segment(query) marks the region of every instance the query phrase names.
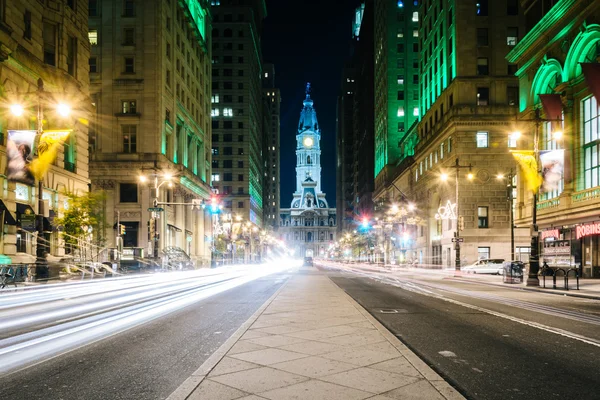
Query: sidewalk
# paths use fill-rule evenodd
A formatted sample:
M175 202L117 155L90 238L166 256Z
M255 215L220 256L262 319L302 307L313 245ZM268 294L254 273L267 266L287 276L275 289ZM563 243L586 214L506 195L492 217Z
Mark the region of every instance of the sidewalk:
M212 356L170 396L167 400L200 399L223 400L243 399L302 400L336 400L371 399L375 400L408 399L440 400L449 399L464 399L461 395L406 347L327 277L313 268L302 268L268 301Z

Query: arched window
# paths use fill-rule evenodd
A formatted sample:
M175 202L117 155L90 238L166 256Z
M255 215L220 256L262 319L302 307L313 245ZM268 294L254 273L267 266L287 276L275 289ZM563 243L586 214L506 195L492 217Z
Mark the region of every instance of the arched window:
M307 235L307 240L308 242L312 242L312 232L308 232Z
M311 158L309 154L307 157L307 164L309 164L310 166L311 162Z

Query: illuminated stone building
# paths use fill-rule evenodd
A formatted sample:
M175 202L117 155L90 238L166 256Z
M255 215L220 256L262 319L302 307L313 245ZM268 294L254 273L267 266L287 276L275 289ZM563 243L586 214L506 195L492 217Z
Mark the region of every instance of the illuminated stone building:
M374 157L375 192L383 190L394 176L396 165L406 157L412 155L416 139L409 143L405 148L401 148L400 143L406 136L409 129L417 120L420 114L419 99L419 85L421 81L419 73L419 2L413 1L382 0L374 2L374 105L375 109L374 124Z
M264 215L265 226L269 226L276 230L279 225L280 189L280 109L281 98L280 90L275 87L275 70L273 64L265 64L263 70L263 93L265 102L264 113L263 161L264 179L263 195Z
M262 22L267 14L265 0L221 0L211 2L213 18L212 97L212 135L213 139L212 152L212 185L217 190L225 212L235 215L260 227L264 226L263 215L264 211L263 196L264 175L263 170L264 105L262 81L263 69L260 36L262 28Z
M518 64L517 74L520 86L518 128L522 134L519 144L520 149L533 149L533 137L536 127L536 108L541 119L555 121L538 121L539 149L542 154L555 150L557 160L565 163L556 185L546 190L542 189L537 201L537 224L539 228L541 258L551 266L564 267L580 266L584 277L600 278L600 236L596 228L600 221L598 210L600 203L600 159L598 155L600 124L600 3L592 0L559 0L551 3L539 0L522 0L521 5L525 9L526 29L522 38L506 57L509 63ZM531 191L524 176L519 176L516 218L517 225L530 226L533 208ZM551 248L555 244L562 244L564 251L557 253ZM564 132L559 137L554 132Z
M93 189L104 189L108 193L106 206L108 246L115 242L113 224L119 220L126 227L123 242L124 248L137 248L138 255L151 256L156 254L152 245L157 237L159 250L169 247L180 247L200 264L206 264L210 257L211 220L209 214L186 205L193 201L210 199L211 145L210 93L211 87L211 22L208 2L204 0L174 1L153 0L144 2L124 0L90 2L89 19L89 34L91 49L89 65L92 99L96 112L90 131L91 175ZM158 202L180 203L176 205L160 205L164 212L150 213L155 197L153 174L158 174ZM169 183L164 181L167 173L173 176ZM149 178L147 183L140 182L140 175ZM156 231L151 223L156 218Z
M279 230L279 237L285 241L288 247L295 250L295 256L323 256L336 237L336 209L328 206L326 195L321 189L321 151L320 147L321 133L313 101L310 96L310 85L307 85L306 97L304 101L296 136L296 156L297 160L296 173L296 189L294 193L290 208L280 209Z
M88 165L88 130L87 123L90 113L88 62L90 48L87 31L88 2L22 0L22 1L0 1L0 89L2 104L0 119L0 262L31 262L15 256L16 252L36 254L36 235L34 226L26 227L24 215L28 213L37 213L38 186L7 181L7 134L9 130L36 130L36 116L38 100L38 80L42 79L44 92L40 99L44 110L44 130L59 129L72 129L67 141L59 150L56 160L44 175L42 197L45 201L44 239L49 241L49 254L62 255L64 251L52 221L54 217L60 215L66 204L65 192L80 194L89 192ZM72 112L67 118L59 118L54 105L59 102L63 102L72 108ZM19 103L23 108L23 113L20 117L10 113L9 106Z
M516 171L516 164L510 151L518 145L510 136L516 122L518 110L518 93L517 66L504 58L520 42L524 32L524 17L517 0L467 2L450 0L434 1L419 1L419 37L419 58L418 87L419 91L418 124L409 130L408 139L416 144L403 140L395 150L405 157L397 166L395 177L387 186L376 188L377 202L385 206L392 202L411 201L415 203L424 222L410 230L406 256L424 265L454 267L456 256L453 238L457 230L458 219L454 212L448 213L451 219L437 219L436 214L444 214L444 206L458 202L458 214L465 223L460 235L464 241L461 246L461 264L469 263L481 258L511 258L511 244L510 203L507 199L507 174ZM526 258L529 250L528 227L518 226L515 232L516 258ZM458 192L455 183L457 161L463 168L458 168ZM498 174L503 174L505 179L497 179ZM473 180L466 178L471 171Z

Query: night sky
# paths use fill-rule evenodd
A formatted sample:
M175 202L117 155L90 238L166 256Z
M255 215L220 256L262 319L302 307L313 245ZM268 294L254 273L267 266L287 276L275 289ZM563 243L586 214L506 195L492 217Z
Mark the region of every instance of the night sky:
M303 100L306 82L311 82L314 104L321 130L321 143L322 189L327 195L327 200L330 207L335 208L336 171L335 166L336 154L335 146L336 100L340 87L343 64L349 52L353 14L360 1L352 0L266 0L267 11L262 38L264 63L274 63L276 84L281 91L281 207L289 208L295 188L295 138Z

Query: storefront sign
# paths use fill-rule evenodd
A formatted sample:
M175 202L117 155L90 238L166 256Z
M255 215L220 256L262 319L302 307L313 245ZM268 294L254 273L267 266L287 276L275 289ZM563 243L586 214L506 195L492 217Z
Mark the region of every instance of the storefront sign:
M592 223L588 224L580 225L576 227L576 238L579 239L583 237L593 235L600 234L600 222L595 222L597 223Z
M543 247L543 253L545 256L564 255L570 255L571 253L570 245L570 241L566 240L556 240L554 241L544 242Z
M541 239L544 240L548 238L559 238L559 230L557 229L549 229L551 230L546 230L541 232Z

